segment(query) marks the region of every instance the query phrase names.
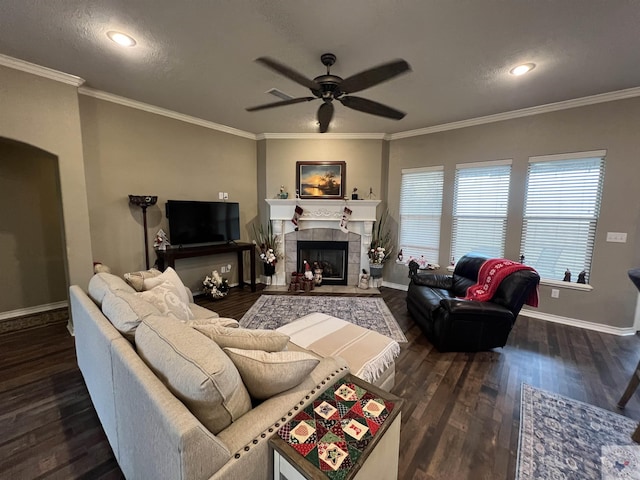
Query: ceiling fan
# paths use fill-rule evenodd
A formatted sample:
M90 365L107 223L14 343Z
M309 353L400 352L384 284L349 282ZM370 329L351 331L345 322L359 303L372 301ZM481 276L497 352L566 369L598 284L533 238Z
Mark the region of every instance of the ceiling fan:
M398 120L404 117L405 113L377 102L360 97L350 95L388 80L411 69L406 60L398 59L361 72L344 79L330 73L330 69L337 59L333 53L326 53L321 56L321 61L327 68L327 75L320 75L312 80L290 68L268 57L259 57L256 61L301 85L309 88L314 96L296 98L245 108L249 112L295 104L318 99L323 101L318 110L317 117L320 133L327 133L334 111L333 100L337 100L347 107L362 112Z

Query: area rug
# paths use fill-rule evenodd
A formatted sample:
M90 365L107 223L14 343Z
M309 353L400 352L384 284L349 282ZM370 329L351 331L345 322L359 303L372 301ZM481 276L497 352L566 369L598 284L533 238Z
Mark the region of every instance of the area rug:
M331 296L270 295L262 295L246 313L240 321L240 326L246 328L259 329L275 329L310 313L318 312L327 314L372 330L376 331L393 339L400 343L405 343L407 340L396 320L382 298Z
M523 384L522 389L520 431L516 480L587 479L601 479L605 480L622 479L640 479L640 447L631 440L631 436L638 422L607 410Z

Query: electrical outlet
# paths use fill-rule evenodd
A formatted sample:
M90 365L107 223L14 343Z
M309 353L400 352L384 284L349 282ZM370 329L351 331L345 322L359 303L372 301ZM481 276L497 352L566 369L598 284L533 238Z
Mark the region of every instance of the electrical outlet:
M225 200L229 199L229 194L226 192L224 192L223 195L223 199Z
M223 192L219 192L219 200L223 200L224 198L224 194Z
M227 273L228 271L227 266L225 266L223 265L220 270L221 270L221 273Z
M607 232L606 242L626 243L627 239L627 233L621 232Z
M551 289L551 297L554 298L559 298L559 289Z

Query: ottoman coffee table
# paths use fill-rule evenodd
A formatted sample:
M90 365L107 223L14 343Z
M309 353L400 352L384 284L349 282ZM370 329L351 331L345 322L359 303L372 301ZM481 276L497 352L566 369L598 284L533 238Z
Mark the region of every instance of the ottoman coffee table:
M312 313L275 329L290 337L289 350L297 349L313 353L321 357L339 356L345 359L353 375L388 391L393 387L395 378L395 358L400 354L400 347L398 342L379 333L323 313Z
M328 387L319 397L280 428L268 442L274 450L274 479L297 480L331 479L344 480L397 479L402 400L350 374Z

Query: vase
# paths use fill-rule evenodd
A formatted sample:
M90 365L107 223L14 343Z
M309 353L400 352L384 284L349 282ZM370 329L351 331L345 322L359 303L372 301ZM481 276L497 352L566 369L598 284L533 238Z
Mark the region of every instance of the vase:
M264 275L270 277L274 275L275 273L275 265L273 264L264 263Z
M371 278L380 278L382 277L384 265L382 264L369 264L370 274Z

